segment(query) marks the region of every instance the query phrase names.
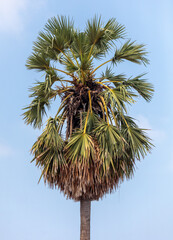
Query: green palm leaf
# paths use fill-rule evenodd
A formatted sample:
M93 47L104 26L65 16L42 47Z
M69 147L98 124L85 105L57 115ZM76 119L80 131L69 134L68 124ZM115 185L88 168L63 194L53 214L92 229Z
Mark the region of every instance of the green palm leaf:
M148 151L149 153L151 149L151 146L153 146L150 141L152 140L145 134L144 129L136 128L129 127L129 128L124 131L128 132L124 134L127 134L127 142L129 143L130 147L133 151L135 158L140 159L140 155L141 156L144 158Z
M90 159L94 159L95 155L94 143L92 137L88 134L83 132L83 130L81 130L73 134L65 148L65 157L67 160L68 161L77 162L75 161L84 162L88 162L89 164Z
M63 147L64 143L63 140L59 134L58 123L57 125L57 120L52 118L49 118L45 129L38 139L37 140L32 147L31 151L34 155L34 159L31 161L36 161L36 166L41 167L42 171L41 178L44 174L46 178L48 176L49 176L53 178L56 178L56 173L57 175L61 165L64 164Z
M153 86L152 84L147 82L145 79L140 79L146 74L141 74L143 75L140 75L134 78L129 79L125 82L123 84L127 86L136 90L139 94L141 96L147 101L150 101L152 97L154 91Z
M108 80L114 84L115 86L116 88L116 86L124 81L126 80L124 79L126 79L124 74L115 75L112 71L113 70L109 67L107 67L105 72L102 72L100 80L102 81L106 79L107 80Z
M124 26L117 23L116 19L112 18L113 19L110 19L104 26L101 20L101 17L97 18L98 17L94 17L93 19L87 22L86 32L88 39L89 46L91 47L89 58L91 54L96 58L98 58L103 57L108 50L113 46L114 40L116 40L120 38L123 38L124 36L125 29Z
M113 56L112 62L116 64L118 62L122 62L120 61L126 60L139 64L143 63L144 65L149 63L147 58L145 57L147 54L147 53L144 47L146 46L142 44L135 44L135 42L130 42L130 40L129 40L124 44L123 44L121 48L116 50L115 53L114 58Z
M22 109L26 111L23 114L25 122L28 124L33 124L34 127L36 127L40 128L42 123L42 119L43 117L46 113L46 108L49 108L50 104L50 99L56 96L56 91L52 89L52 85L53 85L55 81L61 81L61 80L54 71L47 71L44 82L36 82L34 87L30 88L30 90L32 93L31 92L30 97L34 97L34 99L29 106L28 106Z
M122 143L122 139L120 133L120 131L115 126L108 124L105 122L97 124L97 129L94 129L94 136L95 136L100 148L100 160L102 161L103 169L104 173L108 173L108 172L111 166L115 172L115 161L118 155L118 150L120 146Z
M24 119L26 124L32 124L34 128L40 128L41 126L43 117L46 113L46 107L50 106L49 105L49 101L44 99L40 100L39 98L35 98L28 107L23 108L23 109L25 112L23 114L24 117L22 118Z
M32 52L34 53L28 58L26 65L27 68L31 70L31 69L35 69L39 71L48 70L50 65L50 61L45 54L41 53L41 54L36 53Z

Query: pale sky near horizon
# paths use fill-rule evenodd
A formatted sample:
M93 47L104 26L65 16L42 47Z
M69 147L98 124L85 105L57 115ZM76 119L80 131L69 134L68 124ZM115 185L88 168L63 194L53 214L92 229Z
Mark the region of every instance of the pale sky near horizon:
M131 114L138 120L141 127L151 129L149 133L155 146L151 153L144 160L137 164L137 168L134 177L130 180L123 183L118 190L110 195L106 195L103 199L92 203L91 224L91 239L106 240L127 240L173 240L172 230L173 226L173 144L172 135L173 131L172 124L173 113L172 108L173 101L172 86L173 66L172 62L173 50L172 44L173 34L173 2L169 0L121 1L101 0L75 1L65 0L60 2L53 0L0 0L0 50L1 56L0 61L1 75L0 82L1 89L0 100L1 104L0 131L0 240L7 240L64 240L68 239L73 240L79 239L80 216L79 211L79 203L68 200L57 190L53 190L44 185L43 181L38 185L37 183L41 172L31 163L32 157L29 152L33 143L39 135L40 131L24 124L21 116L23 107L31 101L28 97L28 89L35 80L41 80L39 74L34 71L28 71L24 65L32 49L32 43L36 38L38 33L44 26L48 18L58 15L65 15L73 18L77 28L84 28L86 20L97 14L102 16L105 21L112 17L116 18L118 22L125 25L128 37L140 43L145 43L149 53L150 65L146 67L128 63L119 64L117 68L118 73L125 73L129 76L147 72L147 78L154 84L155 92L152 102L146 103L141 99L130 110Z

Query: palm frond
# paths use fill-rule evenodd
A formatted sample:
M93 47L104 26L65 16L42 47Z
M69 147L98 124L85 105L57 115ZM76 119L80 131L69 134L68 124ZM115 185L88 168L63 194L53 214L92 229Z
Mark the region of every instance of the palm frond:
M47 71L44 82L36 82L34 87L30 88L30 90L32 93L31 92L30 97L34 97L34 99L28 107L22 109L26 111L23 114L26 124L32 124L36 129L36 127L40 128L42 123L42 119L43 117L46 113L46 107L49 108L50 103L50 99L56 96L56 91L52 89L52 85L53 85L55 81L59 81L62 79L61 78L57 76L57 74L53 71Z
M109 168L112 167L114 171L115 169L115 165L114 167L115 161L116 157L117 159L118 149L120 144L122 140L119 130L114 126L105 122L103 122L97 124L97 128L94 129L94 134L99 145L100 149L100 159L103 165L103 167L104 173L108 173Z
M136 90L140 96L142 96L146 101L150 101L153 95L154 89L153 90L153 85L145 80L146 79L140 79L146 74L141 74L143 75L140 75L134 78L131 78L124 82L123 84L131 88Z
M49 105L49 101L47 100L40 100L39 98L35 98L28 107L23 108L23 109L25 112L23 114L24 117L23 118L26 124L32 124L34 128L40 128L41 126L43 117L46 113L46 107L50 106Z
M36 161L36 166L41 167L42 171L42 173L40 179L43 176L48 179L51 178L56 179L59 169L60 171L60 166L66 162L64 162L63 149L64 142L63 140L59 134L58 123L57 125L57 120L52 118L49 118L47 122L46 128L37 140L32 147L31 151L34 156L33 160L31 161Z
M110 18L104 27L105 33L105 35L108 41L113 41L119 39L121 39L125 37L125 26L121 24L119 24L115 18L111 18L111 20Z
M95 155L94 142L91 136L87 133L82 130L78 130L80 131L75 132L71 138L70 139L68 143L65 147L65 157L67 160L68 161L76 162L81 162L85 163L88 162L88 164L91 159L94 159Z
M51 33L50 32L46 32L46 33L42 31L38 33L40 34L39 35L37 39L34 43L33 48L33 50L35 54L39 54L41 53L45 55L47 57L52 60L57 60L58 58L58 56L57 51L54 50L52 46L53 42L53 37Z
M58 60L62 54L66 60L67 60L75 65L71 57L72 56L67 56L66 51L69 48L73 41L74 35L73 21L68 18L61 16L60 18L59 16L56 18L50 18L45 26L44 31L41 31L37 39L34 43L34 45L33 49L36 54L41 53L43 54L51 60Z
M39 71L48 70L50 65L50 61L49 58L47 58L45 54L41 53L42 54L35 53L33 52L31 56L28 59L26 63L26 66L29 70L34 69L35 69Z
M149 63L148 59L145 57L147 54L146 50L145 49L145 45L141 44L135 44L134 40L132 43L129 39L125 44L124 43L120 49L116 49L115 54L112 60L113 63L116 64L121 61L126 60L139 64L143 63L145 65Z
M114 92L113 96L117 102L117 98L120 103L121 101L121 105L124 106L123 102L129 104L134 102L133 98L137 96L138 95L136 95L128 89L124 83L126 80L125 76L124 74L114 75L110 68L106 68L106 69L105 73L102 73L101 78L101 82L105 84L106 83L111 84L111 82L114 86L114 88L110 88L113 90L111 92L108 88L108 90L106 90L106 94L108 91L109 95ZM106 78L109 81L105 81ZM116 94L116 99L115 97Z
M137 91L139 95L143 97L146 101L150 101L153 95L154 90L152 84L147 82L146 79L142 79L142 77L146 74L143 74L139 75L134 78L132 78L126 79L125 75L120 74L118 75L114 75L110 68L107 68L104 74L103 72L101 76L101 81L104 83L113 83L116 88L116 90L119 90L124 92L124 95L129 95L130 97L130 98L138 96L133 93L134 92L129 91L129 89L132 89ZM110 81L105 81L105 79L109 80ZM130 99L129 100L130 102Z
M152 146L151 140L146 134L144 131L146 129L136 128L128 127L130 128L126 129L127 133L127 141L134 154L134 155L139 161L141 156L144 158L148 152L150 152Z
M50 18L45 26L45 28L46 32L50 32L54 37L55 35L55 39L54 39L58 47L59 46L64 46L60 48L61 50L69 47L71 44L73 40L74 34L74 25L73 20L72 20L68 17L62 16L58 16L56 17Z
M45 76L45 81L43 82L37 81L35 84L35 86L30 88L29 91L32 92L29 96L30 97L36 97L43 98L43 97L50 98L53 94L54 96L54 89L53 91L52 86L56 81L60 81L60 83L62 79L57 75L55 71L47 71L46 75Z
M113 41L124 37L124 35L125 29L123 25L119 24L116 20L117 19L111 18L104 26L101 19L101 17L99 17L99 18L95 16L93 19L87 22L86 33L88 38L88 42L91 49L90 50L89 59L91 56L91 55L95 58L100 58L104 56L105 56L105 54L113 45Z
M121 128L121 132L123 137L127 143L127 149L130 149L126 152L131 151L131 157L140 160L141 156L144 157L151 149L153 145L150 138L147 135L145 131L146 131L146 129L142 129L138 127L135 121L132 117L125 115L122 117L118 112L116 116L120 124Z
M100 81L106 80L106 79L112 82L115 86L115 87L120 83L122 83L126 79L124 74L120 74L116 75L113 73L111 68L109 67L107 67L104 73L103 71L101 75Z

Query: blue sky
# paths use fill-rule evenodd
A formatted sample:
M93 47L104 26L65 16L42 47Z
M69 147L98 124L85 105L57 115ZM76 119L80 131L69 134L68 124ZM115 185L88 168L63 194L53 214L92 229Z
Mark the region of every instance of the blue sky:
M147 78L154 84L155 92L153 99L149 104L141 100L130 110L131 114L139 120L140 126L151 129L149 133L155 145L153 152L141 162L137 164L137 168L133 179L122 184L117 192L106 196L102 200L92 203L91 226L91 239L152 240L172 240L173 212L173 157L172 122L173 114L172 110L173 96L172 92L173 86L172 76L173 72L172 62L173 50L172 44L173 34L173 2L168 0L162 1L147 0L143 1L132 0L128 1L107 0L70 1L40 0L36 1L30 0L0 0L0 47L1 89L0 100L1 104L0 133L0 240L35 240L39 239L46 240L58 239L63 240L69 239L74 240L79 239L79 204L70 200L66 200L59 191L50 189L41 182L38 186L40 171L30 162L32 157L28 151L41 132L24 125L21 115L23 107L27 105L30 101L28 97L28 89L35 80L40 80L40 75L33 71L26 70L25 65L26 60L31 52L32 43L36 38L38 32L42 29L48 18L58 15L67 15L73 17L77 27L83 28L87 19L92 17L96 14L101 14L104 20L114 17L122 24L126 26L128 37L140 43L145 43L149 52L150 64L147 68L130 63L125 63L118 65L117 71L126 73L130 76L148 71Z

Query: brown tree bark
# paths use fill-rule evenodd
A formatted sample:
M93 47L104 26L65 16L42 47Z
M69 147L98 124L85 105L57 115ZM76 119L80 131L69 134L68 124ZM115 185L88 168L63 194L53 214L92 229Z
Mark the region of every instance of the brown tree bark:
M87 200L81 200L80 203L80 221L81 219L80 228L80 240L90 240L90 219L91 205L91 201Z

